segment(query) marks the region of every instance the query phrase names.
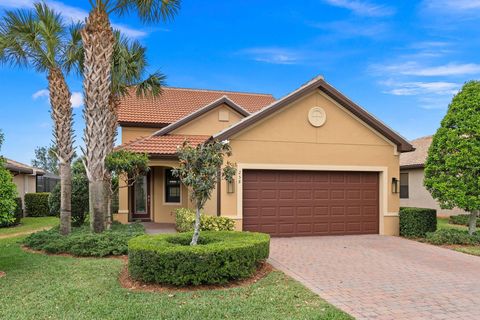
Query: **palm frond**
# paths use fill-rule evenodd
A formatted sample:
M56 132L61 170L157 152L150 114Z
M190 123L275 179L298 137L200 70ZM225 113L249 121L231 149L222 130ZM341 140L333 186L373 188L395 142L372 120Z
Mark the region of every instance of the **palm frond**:
M64 67L67 72L74 70L80 75L83 73L84 61L84 52L82 40L81 35L81 31L85 25L82 23L77 23L70 26L69 31L70 35L66 43L63 64Z
M124 15L132 13L136 13L139 18L145 22L171 21L181 8L181 0L118 0L116 1L110 1L113 3L113 7L110 11L114 12L120 15Z
M165 84L166 76L158 71L148 76L145 80L144 80L136 85L136 95L142 97L146 97L155 98L162 94L162 88Z

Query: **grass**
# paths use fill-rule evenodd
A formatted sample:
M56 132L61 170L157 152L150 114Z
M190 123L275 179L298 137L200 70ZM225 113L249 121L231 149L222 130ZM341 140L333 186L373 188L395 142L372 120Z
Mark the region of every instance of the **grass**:
M2 238L11 235L30 232L38 230L45 228L49 228L58 225L59 221L58 217L27 217L21 219L21 223L16 226L5 228L0 228L0 237Z
M350 316L330 305L297 282L280 272L273 272L252 285L230 289L187 292L153 293L128 291L120 286L117 279L123 265L123 261L116 259L76 258L57 256L50 256L23 252L19 246L19 238L0 239L0 270L6 272L6 276L0 279L0 319L196 319L352 319Z

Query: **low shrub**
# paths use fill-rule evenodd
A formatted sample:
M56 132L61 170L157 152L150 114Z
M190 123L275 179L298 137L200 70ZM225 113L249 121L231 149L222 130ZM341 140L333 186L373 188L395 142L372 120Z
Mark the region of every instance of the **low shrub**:
M449 218L449 222L450 224L463 225L468 226L469 224L470 215L468 214L459 214L461 215L450 216ZM480 218L477 218L476 222L476 226L479 227L480 227Z
M118 223L114 223L111 230L108 230L101 233L91 233L88 226L73 228L71 234L67 236L60 235L58 227L45 231L41 231L30 235L22 242L28 247L37 250L43 250L49 253L68 253L77 256L87 256L102 257L112 255L124 255L128 253L128 241L137 236L145 234L144 227L140 224L123 225Z
M20 222L23 217L23 203L21 198L20 197L16 197L18 198L15 198L16 205L15 214L15 219L14 223L15 225L20 223Z
M38 217L49 216L50 214L49 201L49 197L50 193L46 192L40 193L26 193L24 197L25 205L26 215L32 217Z
M130 240L128 245L129 265L129 272L132 278L146 282L169 284L180 286L189 285L212 284L222 284L233 280L247 278L253 275L260 263L268 258L270 238L268 234L244 232L211 231L200 233L199 243L193 247L189 245L192 237L192 233L152 235L145 235Z
M201 214L200 225L200 231L233 231L235 228L235 220L225 217L212 216L203 214ZM192 210L184 208L179 209L175 210L176 228L177 232L189 232L194 230L195 212Z
M435 232L431 232L427 233L426 237L426 241L433 244L438 245L475 245L480 244L480 234L474 233L473 235L469 235L467 231L463 230L451 229L442 229Z
M400 235L406 237L425 237L427 232L435 232L437 227L436 210L434 209L422 208L406 207L402 207L399 212L400 228Z

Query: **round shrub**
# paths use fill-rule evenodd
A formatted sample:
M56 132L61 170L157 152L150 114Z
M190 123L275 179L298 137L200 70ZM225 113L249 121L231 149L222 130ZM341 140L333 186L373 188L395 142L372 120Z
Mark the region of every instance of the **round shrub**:
M268 234L245 232L213 231L200 233L199 243L195 246L189 246L192 237L192 233L152 235L145 235L130 240L128 244L129 266L129 273L133 279L153 283L171 284L176 286L210 284L222 284L234 280L247 278L253 275L260 263L268 258L270 238Z
M433 244L438 245L476 245L480 244L480 234L469 235L466 230L446 229L442 229L435 232L431 232L427 233L426 237L426 241Z
M200 223L200 231L234 231L235 227L235 222L233 219L226 217L201 214ZM189 232L194 230L194 226L196 214L193 210L185 208L180 208L175 210L175 218L176 230L179 232Z
M437 226L436 213L436 209L420 208L406 207L402 207L399 212L400 228L400 235L406 237L425 237L427 232L432 232L436 231Z

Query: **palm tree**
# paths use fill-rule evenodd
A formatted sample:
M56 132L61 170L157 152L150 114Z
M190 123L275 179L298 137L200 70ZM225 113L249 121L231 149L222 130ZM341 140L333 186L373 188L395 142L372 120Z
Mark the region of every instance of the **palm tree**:
M105 219L104 214L107 210L104 180L106 173L104 161L110 149L112 140L110 134L112 127L112 119L115 119L112 98L113 82L115 76L112 72L112 62L115 46L115 38L108 15L114 13L122 15L135 12L142 21L149 22L163 21L171 19L178 12L181 0L89 0L92 6L92 10L86 20L85 26L81 33L84 50L84 84L85 106L84 114L86 125L84 139L86 147L85 152L87 175L89 179L90 211L92 215L91 227L94 232L102 232L105 228Z
M154 98L161 94L165 79L165 76L158 71L145 77L145 71L147 66L146 49L137 41L131 41L126 37L121 35L120 31L114 31L114 35L115 41L112 62L112 67L111 90L109 100L109 111L107 115L106 126L106 155L110 154L113 150L118 126L118 108L121 98L133 93L138 96ZM85 73L84 58L84 48L81 41L80 33L83 26L77 25L71 29L71 42L67 48L67 70L74 68L80 74ZM106 172L104 179L107 183L107 194L104 196L108 199L105 219L107 228L111 225L111 176Z
M65 27L60 16L44 4L36 3L33 10L25 10L7 11L0 24L0 61L16 66L33 67L39 72L46 73L47 75L52 117L54 124L54 134L60 166L61 188L60 233L64 235L69 234L71 230L71 162L74 155L72 125L72 109L70 100L71 94L65 79L63 53L68 40Z

